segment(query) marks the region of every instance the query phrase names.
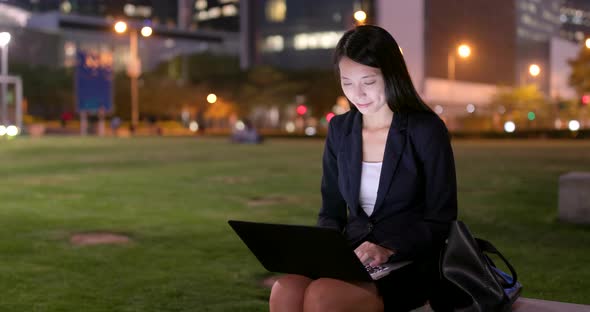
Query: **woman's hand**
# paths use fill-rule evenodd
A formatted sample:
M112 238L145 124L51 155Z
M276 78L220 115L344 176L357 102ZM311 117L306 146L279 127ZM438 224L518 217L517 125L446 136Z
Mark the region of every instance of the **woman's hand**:
M354 252L363 264L368 264L371 266L377 266L384 263L388 260L390 256L394 254L394 251L385 248L370 242L366 241L356 248Z

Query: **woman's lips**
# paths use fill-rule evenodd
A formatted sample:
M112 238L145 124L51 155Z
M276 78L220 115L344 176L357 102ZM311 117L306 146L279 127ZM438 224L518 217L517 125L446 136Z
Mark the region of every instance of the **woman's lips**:
M357 107L361 108L365 108L369 106L371 103L361 104L357 103L357 105L356 103Z

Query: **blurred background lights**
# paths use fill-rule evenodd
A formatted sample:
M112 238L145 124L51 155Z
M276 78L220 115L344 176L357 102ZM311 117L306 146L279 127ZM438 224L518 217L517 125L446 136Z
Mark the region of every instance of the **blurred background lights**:
M208 103L212 104L216 102L217 100L217 96L214 94L212 93L208 95L207 98L206 97Z
M298 106L297 106L296 110L297 114L302 115L304 115L307 111L307 107L304 105L300 105Z
M125 22L121 21L118 21L114 26L115 31L118 33L122 33L126 31L127 29L127 24Z
M568 122L568 127L570 131L578 131L580 129L580 125L579 121L575 120L572 120Z
M509 133L513 133L514 132L516 128L515 123L511 121L508 121L504 124L504 128L505 132Z
M240 131L245 129L245 125L243 121L239 120L235 123L235 129L239 130Z
M292 122L287 122L285 126L285 130L289 133L293 133L294 132L296 128L294 123Z
M308 136L314 136L316 133L317 132L315 127L310 126L305 129L305 134Z
M7 130L5 126L4 125L0 125L0 136L4 136L6 134Z
M367 17L367 14L363 11L361 10L359 10L355 12L353 16L354 16L354 19L360 23L366 22L365 21Z
M532 121L535 120L536 116L537 115L533 112L528 112L527 116L528 120Z
M529 68L529 73L534 77L538 76L539 75L541 70L539 66L536 64L531 64Z
M435 112L440 115L441 114L444 112L444 108L440 105L436 105L434 109Z
M152 28L148 26L143 26L145 27L142 27L141 31L141 35L145 37L149 37L152 33L153 32Z
M461 44L458 48L458 53L461 57L465 58L470 56L471 52L471 48L467 45L465 44Z
M336 114L331 112L326 115L326 119L329 123L330 121L335 115Z
M189 129L193 132L197 132L199 130L199 126L197 122L195 121L191 121L189 125Z
M15 126L13 125L9 125L11 126L6 127L6 135L13 137L17 135L19 133L19 129Z
M475 105L471 104L468 104L466 108L467 112L471 114L471 113L475 112Z

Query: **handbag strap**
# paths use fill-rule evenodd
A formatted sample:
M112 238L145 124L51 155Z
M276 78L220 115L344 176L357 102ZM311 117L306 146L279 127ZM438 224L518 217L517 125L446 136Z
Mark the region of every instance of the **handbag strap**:
M512 266L508 261L499 251L493 244L486 240L478 238L475 239L479 247L482 252L487 252L499 256L506 265L510 271L512 276L512 282L507 285L507 289L513 287L517 282L517 274L515 270ZM486 261L491 261L490 265L495 266L488 257ZM493 275L496 276L496 274Z

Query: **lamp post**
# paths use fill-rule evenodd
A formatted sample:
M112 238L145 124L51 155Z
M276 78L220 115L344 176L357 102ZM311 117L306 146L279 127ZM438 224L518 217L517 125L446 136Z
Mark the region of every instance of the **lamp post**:
M5 78L8 74L8 45L11 39L10 33L6 32L0 32L0 38L1 58L2 68L1 75ZM2 81L1 88L1 104L2 124L6 126L8 124L7 111L7 83Z
M541 67L539 65L532 63L534 64L530 64L528 68L528 75L523 72L521 72L521 83L520 81L521 86L523 86L527 84L529 82L527 78L528 76L529 75L534 78L535 78L540 75L541 71Z
M129 57L127 67L127 73L130 78L131 100L131 124L133 129L137 129L139 118L138 88L137 78L141 75L141 62L138 53L138 31L135 27L131 29L129 29ZM124 21L120 21L114 24L115 31L120 34L124 33L128 30L128 26ZM149 37L152 33L152 28L148 26L144 26L140 32L142 36Z
M353 16L358 26L359 25L364 25L366 21L367 17L367 15L365 11L361 10L356 10L358 11L354 12Z
M448 79L452 81L456 80L455 79L455 68L456 66L455 51L451 50L448 56ZM462 44L457 47L457 49L456 53L462 58L466 58L470 56L471 54L471 48L466 44Z

